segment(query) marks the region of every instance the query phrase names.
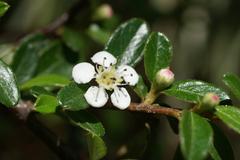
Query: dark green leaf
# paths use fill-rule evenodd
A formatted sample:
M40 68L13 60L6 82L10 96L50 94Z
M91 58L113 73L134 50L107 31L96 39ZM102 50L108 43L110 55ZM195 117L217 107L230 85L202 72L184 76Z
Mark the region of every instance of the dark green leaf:
M70 83L69 79L63 76L51 74L47 75L41 75L30 80L26 82L22 85L20 86L21 90L25 90L30 88L34 86L50 86L63 87L68 84Z
M58 94L58 98L61 104L65 108L69 110L79 110L88 108L88 106L89 106L84 97L84 93L87 91L83 89L78 87L78 85L74 83L69 84L71 85L66 86L60 90Z
M89 133L87 140L88 144L89 158L91 160L99 160L103 158L106 154L107 153L107 149L105 144L101 137L90 134Z
M19 94L18 87L17 87L15 78L13 73L11 69L4 63L0 60L0 103L1 103L6 106L9 107L16 105L18 101L20 96Z
M59 41L52 41L48 43L48 45L41 50L41 56L39 59L38 65L36 70L37 74L57 74L66 76L70 77L72 69L72 65L67 62L64 58L63 51L61 44Z
M42 50L45 45L46 47L47 42L44 36L39 34L35 34L37 35L32 35L25 38L24 38L16 52L14 57L12 66L13 70L16 75L17 81L20 85L21 84L30 79L34 74L35 73L38 62L38 53Z
M239 99L240 99L240 78L234 74L225 74L223 78L224 83L229 87L235 96Z
M75 52L79 54L80 58L80 60L85 60L86 56L86 49L87 43L86 45L86 40L84 40L82 35L78 32L69 28L65 27L63 30L62 37L63 40L66 45Z
M148 91L148 89L143 80L142 76L139 75L139 79L138 83L134 86L134 90L137 94L140 98L141 96L141 98L143 101Z
M42 95L38 96L38 97L35 103L36 112L37 111L44 114L50 113L54 113L56 110L57 105L58 107L58 102L56 98L56 97L48 95Z
M185 81L180 81L176 82L168 89L164 91L164 93L170 96L173 96L181 100L189 102L198 103L201 98L207 93L211 92L214 93L219 96L219 97L221 101L225 100L230 99L228 95L222 90L216 87L211 84L202 81L192 80L183 80Z
M0 17L3 16L10 6L6 3L1 1L0 2Z
M217 106L216 109L215 115L219 118L228 126L240 134L240 109L237 108L233 106Z
M75 125L80 127L86 131L90 133L94 136L103 136L105 134L105 130L101 122L97 120L94 116L87 112L83 110L79 111L69 112L66 112L68 117L69 117L70 121Z
M211 124L214 131L214 146L217 151L219 155L223 160L227 159L228 160L234 160L234 155L232 147L229 141L228 140L228 139L220 128L217 128L219 127L213 124Z
M34 97L38 97L38 96L43 94L46 95L53 95L53 94L45 89L45 88L37 86L33 86L35 87L32 87L30 91L31 93Z
M143 20L139 19L132 19L128 21L119 26L111 36L105 47L105 50L111 53L116 57L118 58L118 63L121 64L125 64L133 66L142 59L144 44L145 44L149 31L147 25Z
M207 121L203 118L196 114L192 112L186 111L184 111L182 115L182 119L180 121L180 129L179 127L180 133L180 139L181 149L185 158L188 160L200 160L204 159L207 155L209 149L213 139L213 133L211 127Z
M169 41L166 36L161 33L157 32L155 32L151 34L146 43L144 51L144 59L145 71L147 76L150 81L153 81L157 72L161 69L168 67L169 67L172 57L172 47Z

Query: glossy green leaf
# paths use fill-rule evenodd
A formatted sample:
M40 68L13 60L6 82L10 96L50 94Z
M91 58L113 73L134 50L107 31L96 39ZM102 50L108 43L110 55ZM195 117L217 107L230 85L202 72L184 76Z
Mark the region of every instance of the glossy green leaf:
M35 86L30 89L30 93L35 97L39 97L38 96L43 94L46 95L53 95L53 94L44 88L43 87Z
M237 108L233 106L217 106L216 109L215 115L220 119L228 126L240 134L240 109Z
M225 100L230 99L228 95L222 90L216 87L211 84L202 81L194 80L184 80L182 81L178 81L173 84L170 88L164 91L164 93L170 96L176 97L178 99L189 102L198 103L201 98L207 93L212 92L219 96L219 97L221 101Z
M237 98L240 99L240 78L234 74L225 74L223 78L224 83L226 84Z
M84 97L84 95L86 91L82 88L78 87L78 85L74 83L72 83L67 86L66 86L60 90L58 94L58 98L60 103L65 109L70 110L80 110L88 108L88 106L89 106Z
M207 155L209 149L210 149L213 138L213 134L212 129L208 122L202 117L192 112L186 111L184 111L182 115L182 119L180 121L180 128L179 126L180 134L180 141L181 149L185 158L188 160L203 160Z
M157 72L161 69L168 67L169 67L172 57L172 47L169 41L166 36L159 32L153 32L149 37L145 46L144 53L144 61L145 71L147 76L150 81L153 81Z
M107 153L107 149L105 144L101 137L89 134L87 140L88 144L89 158L91 160L99 160L103 158L106 154Z
M13 61L12 68L16 76L17 80L18 83L21 84L30 79L34 74L36 70L36 68L38 64L38 54L43 48L47 43L47 41L43 35L39 34L34 34L36 35L31 35L23 39L20 45L15 54Z
M105 130L101 122L97 120L94 116L86 111L82 110L81 111L77 111L71 112L70 111L66 112L66 113L68 117L72 123L73 124L80 127L86 131L90 133L94 136L103 136L105 134Z
M224 159L230 160L234 160L234 156L233 149L228 139L221 129L216 125L215 125L212 123L211 125L214 131L214 146L219 156L215 155L218 156L214 159L217 159L217 157L221 157L221 159L226 160ZM211 152L211 150L209 151ZM213 153L209 153L211 154ZM214 156L213 154L212 156Z
M134 86L134 90L141 99L144 100L145 97L148 91L148 89L143 80L142 76L139 76L139 80L137 84Z
M38 96L38 97L35 103L36 112L37 111L44 114L53 113L55 112L58 105L58 101L57 101L56 97L49 95L42 95Z
M0 1L0 17L4 15L10 6L5 2Z
M140 19L132 19L128 21L119 26L111 36L105 47L105 50L111 53L116 57L117 57L119 65L120 64L125 64L133 66L138 62L141 60L143 53L143 49L149 32L147 24L142 20Z
M25 90L30 88L34 86L48 86L63 87L71 82L70 81L68 78L67 78L63 76L51 74L47 75L41 75L30 80L26 82L22 85L20 86L21 90Z
M18 88L16 84L16 81L14 75L12 71L5 63L0 60L0 103L8 107L11 107L17 104L18 101L20 96L19 93Z
M48 43L48 45L41 50L41 55L39 58L39 60L36 71L38 75L41 74L57 74L69 77L71 76L72 67L74 67L66 61L63 54L63 49L61 43L58 41L52 41Z
M82 35L78 32L74 30L67 27L66 26L63 30L63 31L61 35L64 42L71 50L79 54L80 58L81 61L85 60L86 56L86 50L87 50L86 46L88 46L87 42L86 41Z

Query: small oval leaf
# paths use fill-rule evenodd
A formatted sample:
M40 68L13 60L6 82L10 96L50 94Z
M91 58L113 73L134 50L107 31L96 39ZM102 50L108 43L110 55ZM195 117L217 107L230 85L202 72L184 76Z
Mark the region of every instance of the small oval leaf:
M179 129L180 131L180 141L181 149L185 158L188 160L202 160L206 157L211 145L213 138L213 134L212 129L208 122L203 118L196 114L192 112L186 111L184 111L182 115L182 119L180 121L180 125Z
M53 113L55 113L56 109L57 105L58 107L58 102L56 98L56 97L49 95L42 95L38 96L38 97L35 103L35 107L36 111L37 111L44 114Z
M76 126L81 127L81 128L95 136L103 136L105 134L105 130L101 122L95 118L92 114L88 113L87 111L81 110L82 111L78 111L70 112L71 111L66 112L67 116L72 124Z
M0 60L0 102L4 105L8 107L11 107L17 104L18 101L20 96L19 92L14 75L12 71L5 63Z
M22 85L20 86L21 90L25 90L31 88L35 86L50 86L63 87L68 84L70 83L69 79L64 76L57 75L53 74L48 74L50 75L41 75L30 80L26 82Z
M217 106L216 109L215 115L220 119L228 126L240 134L240 109L237 108L233 106Z
M5 2L0 1L0 17L3 16L10 6Z
M105 47L105 50L109 52L115 56L118 60L119 65L124 64L134 66L135 64L141 60L143 54L143 50L149 31L148 27L145 21L138 19L135 18L128 21L119 26L114 32L111 36Z
M72 83L67 86L66 86L59 91L58 96L57 96L60 102L64 109L71 110L75 111L85 109L89 106L84 97L84 94L86 90L83 89L78 87L78 85L74 83Z
M240 78L234 74L225 74L223 78L224 83L226 84L237 98L240 99Z
M89 152L89 159L92 160L99 160L103 158L106 154L107 152L107 148L104 142L101 137L89 134L88 136L87 134L87 140Z
M159 32L153 32L149 37L145 46L144 53L144 61L145 71L147 76L150 81L153 81L157 72L161 69L168 67L169 67L172 57L172 47L167 37L161 33Z
M198 103L201 98L207 93L211 92L214 93L219 96L219 97L221 101L230 99L230 97L222 90L216 87L211 84L202 81L194 80L182 80L184 81L179 81L174 83L171 87L163 92L164 93L167 95L175 97L178 99L185 101L194 103Z

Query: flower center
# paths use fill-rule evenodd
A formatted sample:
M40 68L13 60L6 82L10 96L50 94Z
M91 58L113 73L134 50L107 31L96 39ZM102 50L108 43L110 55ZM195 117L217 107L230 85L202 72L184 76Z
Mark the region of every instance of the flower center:
M123 81L123 79L118 75L116 71L115 66L110 66L109 68L105 69L104 67L100 66L97 69L96 82L102 87L103 87L108 90L113 90L116 86L121 84Z

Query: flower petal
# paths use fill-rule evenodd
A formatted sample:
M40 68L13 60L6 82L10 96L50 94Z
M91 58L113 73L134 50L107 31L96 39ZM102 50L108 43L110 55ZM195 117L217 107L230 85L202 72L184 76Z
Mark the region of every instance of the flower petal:
M113 55L108 52L104 51L99 51L101 52L98 52L94 55L93 56L91 59L94 63L98 64L105 67L108 67L112 65L116 64L117 60Z
M90 87L84 95L85 98L88 103L92 106L98 108L103 106L107 103L108 99L108 96L104 88L95 86L91 86L93 87Z
M115 91L111 94L111 100L113 104L113 105L122 110L127 108L130 104L131 100L131 98L126 89L122 87L117 87L113 90Z
M134 68L130 67L132 66L125 65L121 65L123 66L119 66L117 70L117 74L118 72L119 76L122 76L125 82L127 82L129 85L134 86L138 81L139 77L137 73Z
M94 74L96 73L94 66L89 63L83 62L84 63L79 63L73 67L72 74L72 76L75 82L79 84L83 84L87 83L93 79L94 78Z

